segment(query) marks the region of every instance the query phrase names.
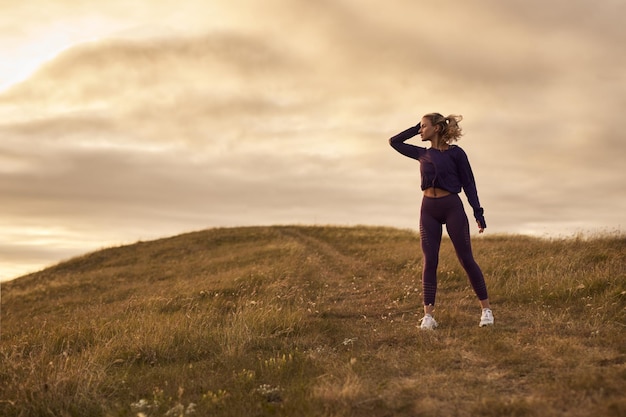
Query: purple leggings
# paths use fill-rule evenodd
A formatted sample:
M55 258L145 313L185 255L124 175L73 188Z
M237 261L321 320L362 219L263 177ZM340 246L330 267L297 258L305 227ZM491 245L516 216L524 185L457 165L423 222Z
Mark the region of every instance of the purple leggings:
M420 215L420 236L422 249L424 257L422 282L423 288L424 305L435 305L437 286L437 270L439 258L439 252L442 235L442 225L446 223L446 228L460 262L467 274L474 291L480 301L488 298L487 290L483 274L473 257L471 246L468 219L461 200L458 194L451 194L445 197L437 198L423 197Z

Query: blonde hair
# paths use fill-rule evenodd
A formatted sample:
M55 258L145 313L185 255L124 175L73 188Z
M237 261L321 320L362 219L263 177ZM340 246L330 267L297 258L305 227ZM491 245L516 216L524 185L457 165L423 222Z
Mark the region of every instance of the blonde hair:
M463 118L461 115L450 115L446 117L439 113L430 113L423 116L423 117L428 118L433 126L440 125L440 134L446 143L451 143L460 139L463 134L462 129L458 124Z

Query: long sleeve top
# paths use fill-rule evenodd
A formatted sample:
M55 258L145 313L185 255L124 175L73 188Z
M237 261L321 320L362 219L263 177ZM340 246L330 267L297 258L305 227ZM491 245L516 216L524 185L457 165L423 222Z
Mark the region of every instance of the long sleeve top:
M421 186L422 190L432 187L443 189L451 193L458 194L463 190L473 211L474 216L482 228L486 228L486 223L483 215L484 211L480 204L474 177L467 155L460 146L450 145L446 151L440 151L434 148L426 148L404 143L409 139L417 135L420 129L420 123L390 138L389 143L395 150L404 155L420 162Z

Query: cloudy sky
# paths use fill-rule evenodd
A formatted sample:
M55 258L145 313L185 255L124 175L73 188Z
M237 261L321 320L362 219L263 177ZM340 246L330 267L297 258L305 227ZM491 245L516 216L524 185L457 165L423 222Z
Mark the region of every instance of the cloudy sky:
M518 233L548 236L623 231L626 223L626 134L622 126L626 111L625 1L618 0L512 0L438 1L406 0L110 0L106 2L73 0L5 0L0 17L0 277L6 280L100 248L215 227L281 224L382 225L417 229L420 198L418 164L390 149L387 138L416 123L427 111L462 114L465 135L459 143L470 157L488 224L487 233Z

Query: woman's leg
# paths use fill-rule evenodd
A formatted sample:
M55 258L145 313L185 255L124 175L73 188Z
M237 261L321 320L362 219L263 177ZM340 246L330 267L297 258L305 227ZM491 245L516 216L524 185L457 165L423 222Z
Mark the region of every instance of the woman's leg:
M467 274L473 289L477 296L483 308L489 308L488 294L483 274L479 266L474 259L471 246L469 225L467 216L460 198L456 194L456 199L448 200L452 204L448 207L446 227L449 235L453 244L458 258L462 266Z
M437 218L438 210L436 206L436 199L424 197L422 203L420 218L420 237L423 256L423 270L422 279L424 307L425 314L432 314L435 303L437 287L437 271L442 233L442 224Z

